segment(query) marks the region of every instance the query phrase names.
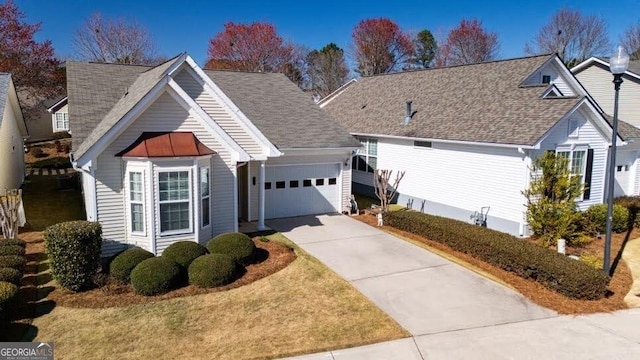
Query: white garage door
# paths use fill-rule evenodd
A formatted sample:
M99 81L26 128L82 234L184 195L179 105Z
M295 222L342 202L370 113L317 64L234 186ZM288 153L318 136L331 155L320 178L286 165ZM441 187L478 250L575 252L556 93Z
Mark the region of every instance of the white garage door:
M340 164L322 164L320 165L299 165L267 167L265 177L265 218L278 218L314 214L339 212L340 183L339 178Z

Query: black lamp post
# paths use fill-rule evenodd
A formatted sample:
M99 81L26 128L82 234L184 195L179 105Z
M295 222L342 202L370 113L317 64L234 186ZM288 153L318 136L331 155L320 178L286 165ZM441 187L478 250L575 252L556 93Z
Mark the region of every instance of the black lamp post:
M616 145L617 140L619 92L620 86L623 81L622 76L626 72L629 62L629 57L623 47L620 45L616 51L610 59L610 70L614 77L613 81L615 92L614 108L612 130L612 136L609 160L607 198L607 212L606 235L605 239L603 268L604 272L610 275L610 257L612 232L613 202L615 181L616 159Z

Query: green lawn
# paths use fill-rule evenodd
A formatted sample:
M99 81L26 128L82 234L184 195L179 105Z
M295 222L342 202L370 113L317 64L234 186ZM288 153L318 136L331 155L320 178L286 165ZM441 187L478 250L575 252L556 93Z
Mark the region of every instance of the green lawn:
M40 231L51 225L61 222L73 220L80 220L85 219L85 214L83 201L81 192L79 188L71 190L58 190L57 175L50 175L48 176L31 176L29 181L25 182L23 186L23 200L27 222L27 230Z

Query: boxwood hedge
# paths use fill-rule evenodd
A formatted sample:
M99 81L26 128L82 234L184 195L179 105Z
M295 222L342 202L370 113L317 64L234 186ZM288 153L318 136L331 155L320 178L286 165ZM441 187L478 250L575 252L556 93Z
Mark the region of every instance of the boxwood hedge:
M22 247L25 248L26 246L26 242L20 239L0 239L0 247L7 246L17 245Z
M120 253L113 259L109 265L109 275L115 280L122 283L130 283L130 275L133 269L141 262L146 259L154 257L154 254L141 248L130 248Z
M0 246L0 256L7 255L15 255L24 256L25 254L25 248L21 246L17 245L6 245L4 246Z
M230 256L223 254L209 254L196 258L191 264L188 269L189 280L190 284L203 288L207 288L224 285L230 283L236 278L238 266Z
M135 267L131 273L131 283L136 293L149 296L162 294L178 288L182 285L182 272L180 266L173 261L162 257L153 257L142 261Z
M415 234L446 245L453 249L470 255L525 278L535 280L550 289L572 298L593 300L604 297L610 277L585 263L571 259L554 251L507 234L459 221L412 211L398 211L384 214L385 224L395 228Z
M23 276L23 273L19 270L14 268L4 267L0 267L0 281L2 281L12 283L16 285L19 285L21 280Z
M8 282L2 281L0 281L0 305L1 305L6 302L13 298L17 293L18 291L18 287L14 284Z
M73 291L80 291L91 285L91 279L100 266L100 256L102 240L101 236L102 232L100 224L96 222L82 221L69 221L50 226L44 231L44 242L50 262L52 275L63 288Z
M14 268L19 270L22 271L27 262L27 260L25 256L15 255L3 255L1 256L0 257L0 267L5 267Z
M206 246L209 252L213 254L215 253L228 255L235 261L242 264L250 263L253 259L256 247L250 237L245 234L236 232L229 233L223 233L211 239Z
M172 260L177 263L185 269L188 269L190 264L197 258L208 253L207 249L202 245L193 241L179 241L174 243L169 246L163 251L162 256Z

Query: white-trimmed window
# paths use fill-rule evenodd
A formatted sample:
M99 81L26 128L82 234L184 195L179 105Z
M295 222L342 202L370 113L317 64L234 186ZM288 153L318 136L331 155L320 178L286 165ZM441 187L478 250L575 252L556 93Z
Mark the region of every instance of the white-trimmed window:
M189 170L185 169L183 170L174 170L170 171L164 170L158 172L158 208L160 223L160 235L166 235L178 234L192 232L191 197L191 178Z
M144 235L145 231L145 217L144 194L144 172L137 170L128 172L129 202L129 206L130 230L132 234Z
M377 167L377 154L378 140L371 138L357 138L362 143L363 147L359 151L357 155L353 157L352 162L352 169L360 171L373 173Z
M68 113L64 112L59 112L54 114L55 118L56 130L61 131L65 130L68 131L69 129L69 122Z
M585 184L585 179L587 163L587 148L577 148L572 150L570 149L561 149L557 151L557 156L562 157L568 159L568 164L571 173L571 177L577 176L580 180L580 184L583 185Z
M201 167L200 170L200 186L201 208L201 227L206 227L210 225L210 167Z

